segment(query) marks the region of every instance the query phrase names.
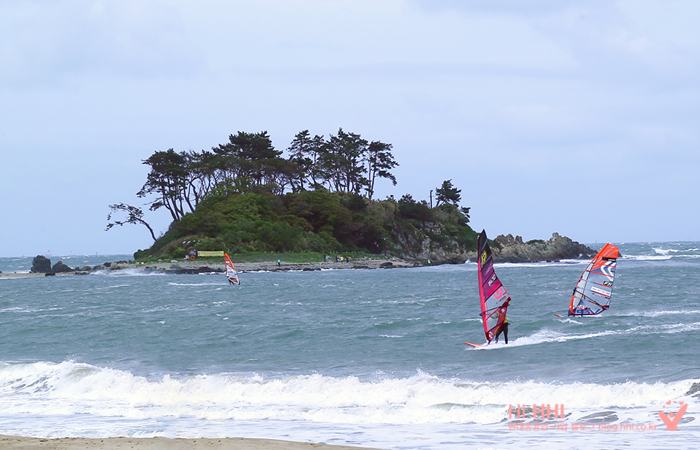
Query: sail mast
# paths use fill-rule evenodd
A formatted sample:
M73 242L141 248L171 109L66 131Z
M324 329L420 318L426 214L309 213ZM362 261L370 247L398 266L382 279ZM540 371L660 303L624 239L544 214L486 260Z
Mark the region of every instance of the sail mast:
M506 317L507 309L509 305L510 297L501 282L496 275L493 262L493 257L485 231L482 231L478 238L478 252L477 257L479 288L481 308L481 314L486 338L489 343L493 340L498 330L502 327Z

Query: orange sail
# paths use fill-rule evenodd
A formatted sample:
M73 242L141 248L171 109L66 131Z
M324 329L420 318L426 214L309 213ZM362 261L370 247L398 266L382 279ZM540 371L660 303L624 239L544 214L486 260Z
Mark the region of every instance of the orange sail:
M613 282L615 277L616 263L619 256L619 248L611 244L606 244L587 266L574 289L570 303L568 314L573 316L596 315L601 313L609 308L611 299Z
M230 284L235 284L240 285L240 279L236 270L228 254L224 252L224 257L226 268L226 275L228 279Z

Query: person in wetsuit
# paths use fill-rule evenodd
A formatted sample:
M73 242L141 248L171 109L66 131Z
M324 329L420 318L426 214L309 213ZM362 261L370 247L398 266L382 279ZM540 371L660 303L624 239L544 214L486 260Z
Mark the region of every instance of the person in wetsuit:
M503 333L505 339L505 343L508 344L508 320L506 315L507 313L507 308L509 304L511 298L507 298L509 299L504 303L502 308L504 312L504 320L502 325L499 329L495 336L495 342L499 342L498 341L499 336Z

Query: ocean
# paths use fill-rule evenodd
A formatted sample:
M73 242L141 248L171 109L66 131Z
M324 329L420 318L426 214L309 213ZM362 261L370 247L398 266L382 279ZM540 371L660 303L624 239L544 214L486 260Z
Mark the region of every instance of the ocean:
M700 433L700 321L700 242L621 243L611 308L600 317L566 318L571 292L588 261L496 265L497 274L511 295L509 342L474 350L463 342L484 343L475 264L396 269L241 273L242 286L230 286L222 274L182 275L147 274L133 270L44 278L0 278L0 434L42 437L255 437L397 449L512 449L534 446L550 449L696 448ZM126 255L61 257L71 268L130 258ZM2 272L28 271L33 258L0 258Z

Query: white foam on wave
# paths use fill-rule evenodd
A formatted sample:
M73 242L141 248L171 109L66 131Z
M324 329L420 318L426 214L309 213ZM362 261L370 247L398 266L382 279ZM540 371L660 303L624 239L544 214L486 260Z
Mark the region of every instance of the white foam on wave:
M579 334L569 334L551 330L545 329L528 336L519 337L511 341L510 346L526 346L552 342L565 342L571 340L577 340L588 339L612 335L621 333L617 331L608 330L595 333Z
M100 286L92 288L97 291L101 291L115 289L126 287L130 287L132 285L128 284L115 284L117 285Z
M671 255L655 255L657 256L651 255L624 255L619 258L622 260L645 261L656 261L669 260L674 257Z
M546 329L538 331L531 335L519 337L511 341L507 346L501 342L497 344L493 343L484 347L484 350L497 350L510 347L537 345L547 343L589 339L615 335L626 335L631 334L636 335L645 334L670 334L700 330L700 322L693 322L691 323L665 324L659 325L646 325L634 327L622 330L609 330L585 334L567 333ZM575 323L580 323L573 319L566 320ZM585 320L591 320L591 318L586 318Z
M651 384L630 382L603 385L588 383L546 383L534 381L492 382L473 382L455 379L443 379L420 372L405 378L376 377L372 380L362 380L357 377L333 377L316 374L270 379L257 375L214 374L176 379L168 375L154 381L122 370L101 368L69 361L58 364L46 363L0 365L0 409L10 415L63 416L139 420L179 417L213 420L261 421L266 420L354 424L382 424L497 423L507 418L509 404L565 404L568 411L582 416L588 410L639 408L658 408L665 401L678 399L698 403L685 395L695 380Z
M676 253L685 253L696 252L700 251L700 248L678 249L671 249L653 248L653 249L657 254L662 255L666 255ZM681 255L684 256L698 256L696 255Z
M555 266L585 265L589 263L589 260L559 260L561 261L539 262L509 263L510 262L496 263L493 266L505 268L509 267L514 268L545 268Z
M116 277L139 276L164 276L168 275L162 272L139 270L141 269L134 269L126 268L128 269L112 270L99 270L91 273L90 276L101 276Z
M642 313L643 316L648 317L656 317L666 315L689 315L700 314L700 310L671 310L667 311L646 311ZM637 315L639 314L634 314Z
M619 258L623 260L642 261L664 261L679 258L700 258L700 254L696 254L700 249L696 248L686 249L668 249L653 247L653 254L639 255L634 255L624 254Z

